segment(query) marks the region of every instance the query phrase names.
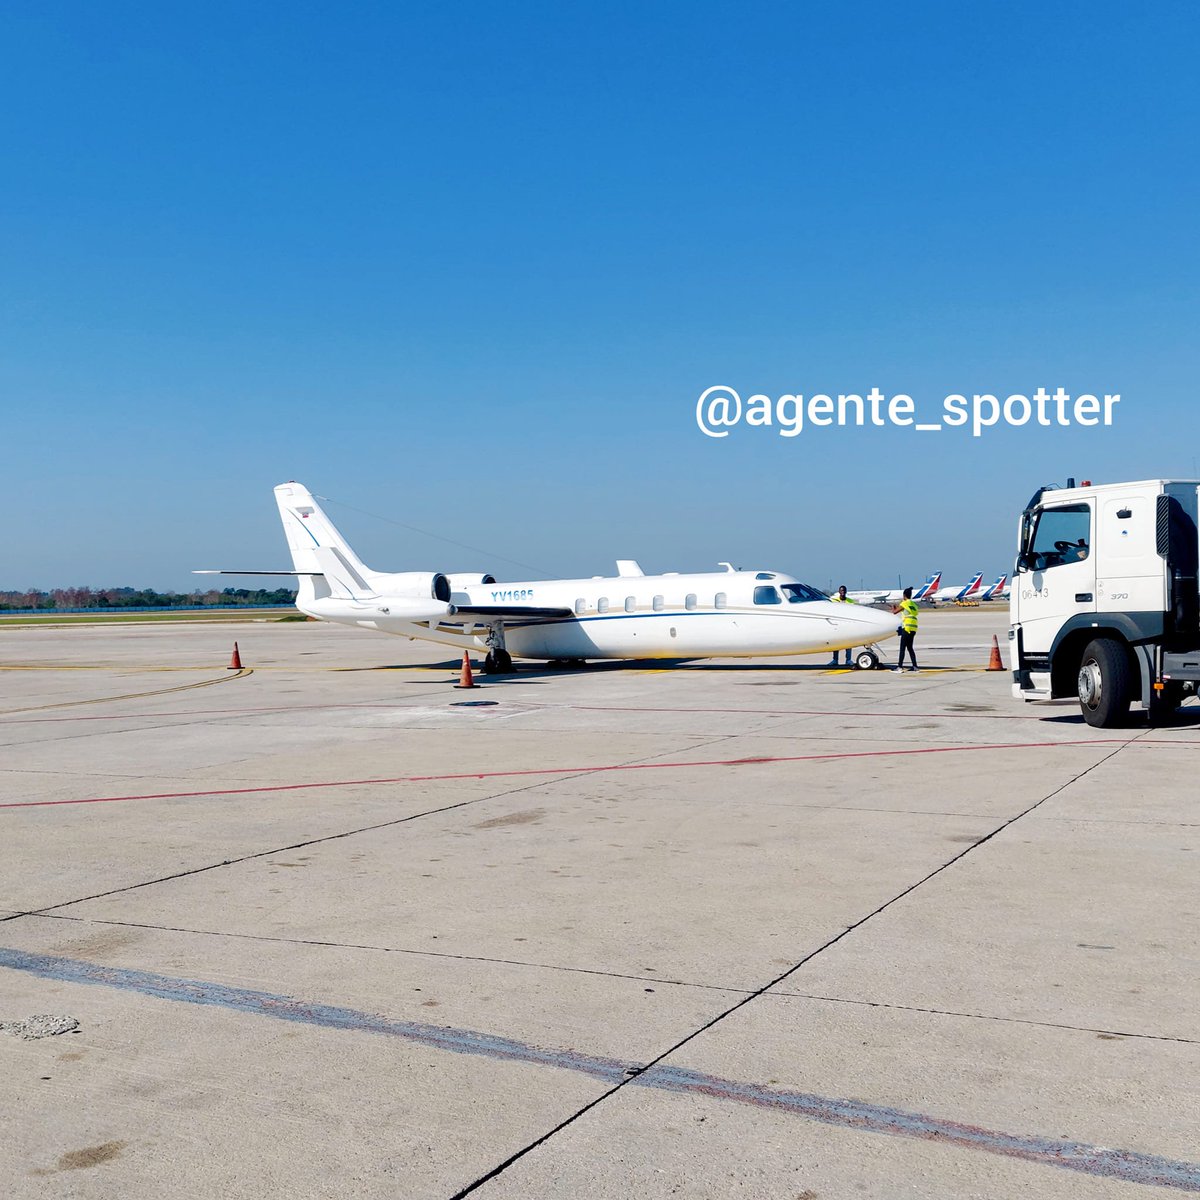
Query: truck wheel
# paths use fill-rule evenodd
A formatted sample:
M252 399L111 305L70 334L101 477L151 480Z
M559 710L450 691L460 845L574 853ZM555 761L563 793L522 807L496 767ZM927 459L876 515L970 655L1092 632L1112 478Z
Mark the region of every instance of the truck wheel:
M1109 728L1121 725L1127 719L1132 696L1132 673L1127 653L1122 643L1110 638L1098 638L1089 643L1084 653L1078 675L1078 693L1084 720L1093 727Z

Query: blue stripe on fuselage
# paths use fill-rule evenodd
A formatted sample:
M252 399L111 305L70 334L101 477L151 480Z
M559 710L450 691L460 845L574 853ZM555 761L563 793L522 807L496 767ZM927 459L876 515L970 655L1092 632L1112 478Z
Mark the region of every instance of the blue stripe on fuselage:
M759 612L772 610L779 614L787 612L796 613L796 609L789 609L781 605L763 606L757 609L730 609L659 611L644 613L619 613L584 615L577 615L529 620L522 620L517 613L510 619L521 620L521 627L526 628L536 625L552 625L570 622L582 624L597 621L627 620L651 618L672 618L723 615L738 616L752 615Z

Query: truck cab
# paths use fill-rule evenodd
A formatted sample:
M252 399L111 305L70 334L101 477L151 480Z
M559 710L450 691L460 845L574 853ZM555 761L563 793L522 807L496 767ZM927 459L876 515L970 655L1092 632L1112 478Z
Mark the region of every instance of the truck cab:
M1010 604L1014 696L1028 701L1077 697L1087 723L1107 728L1123 723L1134 705L1164 720L1200 682L1200 605L1197 592L1198 533L1198 481L1153 480L1128 483L1039 488L1021 514Z

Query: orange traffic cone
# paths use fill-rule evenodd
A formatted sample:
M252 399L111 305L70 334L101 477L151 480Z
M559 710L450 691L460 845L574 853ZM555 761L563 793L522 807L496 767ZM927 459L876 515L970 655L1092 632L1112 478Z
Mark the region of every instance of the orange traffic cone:
M235 641L231 658L229 665L227 669L234 670L239 670L243 669L237 642Z
M460 677L460 682L454 686L457 688L473 688L477 686L473 680L471 664L468 651L464 651Z
M997 636L993 634L992 648L989 663L986 670L990 672L1001 671L1005 670L1000 651Z

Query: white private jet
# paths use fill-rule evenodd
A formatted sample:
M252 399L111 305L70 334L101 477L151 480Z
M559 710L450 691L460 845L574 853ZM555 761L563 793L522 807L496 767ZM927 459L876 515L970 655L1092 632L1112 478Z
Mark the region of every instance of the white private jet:
M895 617L877 610L833 603L822 593L779 571L741 571L726 563L719 573L645 575L634 561L618 562L619 576L497 584L492 575L431 572L381 573L364 566L306 488L292 481L274 488L294 567L292 571L205 571L201 574L286 575L298 578L297 609L312 617L486 653L485 669L496 673L512 670L512 657L556 661L596 659L691 659L819 654L862 646L856 665L865 668L878 665L874 644L896 633Z
M848 597L860 604L898 604L903 598L903 589L880 589L876 591L866 590L848 592ZM927 578L924 584L914 590L912 599L918 603L930 600L940 586L941 572L935 572Z

